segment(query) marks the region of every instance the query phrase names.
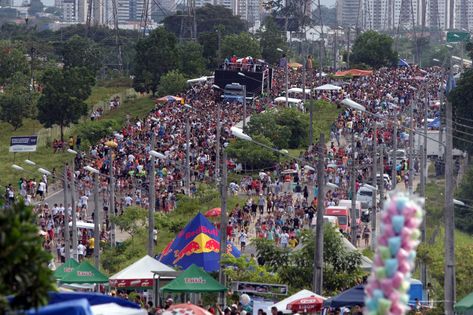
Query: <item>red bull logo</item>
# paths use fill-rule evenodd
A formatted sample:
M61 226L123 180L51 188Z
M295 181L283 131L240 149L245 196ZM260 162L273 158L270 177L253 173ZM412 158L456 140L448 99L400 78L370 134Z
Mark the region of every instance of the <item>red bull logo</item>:
M161 258L169 254L171 247L171 246L174 241L174 239L170 241L162 252L160 258Z
M213 252L218 253L220 252L220 242L217 241L211 238L206 234L200 233L181 250L174 252L175 258L173 262L173 265L177 264L180 260L187 256L193 255L194 254L209 253Z

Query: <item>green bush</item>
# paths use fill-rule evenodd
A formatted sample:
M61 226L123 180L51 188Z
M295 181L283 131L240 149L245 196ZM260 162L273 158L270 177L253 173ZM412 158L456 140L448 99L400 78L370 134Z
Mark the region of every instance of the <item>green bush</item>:
M272 167L278 160L278 154L272 151L267 149L248 141L238 139L230 144L227 149L228 156L234 158L239 162L243 164L245 169L258 169ZM262 135L259 134L253 137L253 139L258 142L270 147L274 147L274 145L269 139Z
M170 95L174 95L185 90L187 86L187 80L183 74L177 70L171 70L162 76L159 81L158 92L160 96Z
M96 143L101 139L111 134L114 130L118 130L120 127L120 123L113 119L104 119L106 120L90 121L86 122L79 125L76 130L77 136L81 137L81 141L87 141L92 144Z

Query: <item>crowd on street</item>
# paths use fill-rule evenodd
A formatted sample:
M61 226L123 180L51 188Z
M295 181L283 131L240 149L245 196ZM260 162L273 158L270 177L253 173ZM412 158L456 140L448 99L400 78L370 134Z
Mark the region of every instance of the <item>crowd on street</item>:
M194 194L199 188L199 183L212 183L216 177L216 148L219 140L222 147L232 136L230 128L242 120L242 106L239 102L221 104L221 117L216 114L221 92L213 87L210 81L193 85L182 95L189 107L173 101L158 103L146 117L127 117L127 125L89 147L80 146L78 138L68 139L68 147L79 151L75 158L74 169L68 168L68 179L75 179L76 206L38 203L35 209L45 238L45 248L59 248L58 260L62 256L64 240L63 236L64 211L75 211L81 220L90 221L94 210L89 204L93 191L93 177L84 167L88 165L100 170L99 188L104 220L101 241L109 240L110 171L113 167L115 198L115 214L119 215L130 206L149 207L149 189L150 149L165 154L165 159L156 159L156 211L170 212L176 207L178 194ZM419 127L426 118L433 118L437 114L430 104L440 98L439 88L444 78L438 68L426 69L411 67L381 68L368 76L339 79L319 75L314 69L308 69L305 80L306 86L313 91L309 98L328 100L339 108L338 118L333 122L325 149L326 181L339 186L325 191L324 206L338 205L339 200L350 199L362 185L370 182L372 177L374 125L378 123L376 139L378 147L384 147L383 172L389 175L395 166L399 181L407 182L410 175L408 160L394 161L386 154L392 149L395 136L399 148L404 148L408 141L406 123ZM239 245L243 252L252 237L266 238L283 247L296 247L299 241L302 228L313 225L317 203L316 171L304 169L304 165L315 165L318 155L316 146L311 145L295 159L288 159L257 175L245 174L240 182L229 183L231 192L246 197L246 202L230 210L228 237ZM18 193L31 203L43 200L48 192L48 179L46 175L40 180L21 178L17 187L7 186L7 200ZM274 99L285 91L285 69L279 68L274 71L271 93L257 98L248 109L248 115L275 107ZM74 244L75 248L86 256L94 242L90 230L80 229L79 237L80 244ZM186 191L185 179L186 143L186 126L188 122L190 131L190 191ZM288 69L289 87L301 87L303 78L301 69ZM366 112L357 111L340 104L346 97L366 107ZM338 85L342 89L335 91L315 91L315 87L327 83ZM359 227L358 238L367 241L370 230L365 223ZM351 175L350 165L355 162L355 193L350 188ZM217 139L217 120L221 123L221 139ZM112 108L120 106L120 99L111 99ZM399 126L397 135L392 133L395 122ZM414 106L413 117L409 116L410 106ZM237 165L238 161L229 160L230 164ZM427 105L427 117L423 113ZM416 160L415 171L419 167Z

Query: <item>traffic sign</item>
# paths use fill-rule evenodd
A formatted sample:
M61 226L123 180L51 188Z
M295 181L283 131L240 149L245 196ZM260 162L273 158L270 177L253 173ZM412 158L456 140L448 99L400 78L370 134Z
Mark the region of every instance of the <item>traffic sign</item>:
M470 39L470 33L468 32L447 32L447 42L451 43L458 42L468 42Z

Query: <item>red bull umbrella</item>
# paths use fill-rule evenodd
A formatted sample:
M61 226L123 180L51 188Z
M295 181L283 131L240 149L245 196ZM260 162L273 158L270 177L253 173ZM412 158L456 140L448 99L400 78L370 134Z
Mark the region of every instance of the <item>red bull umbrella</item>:
M159 260L163 263L170 266L178 266L182 269L187 269L190 265L195 264L208 272L219 270L220 236L219 230L203 215L199 213L185 227L170 244L168 244L161 254ZM239 257L240 253L237 248L230 243L228 243L226 252L232 256Z

